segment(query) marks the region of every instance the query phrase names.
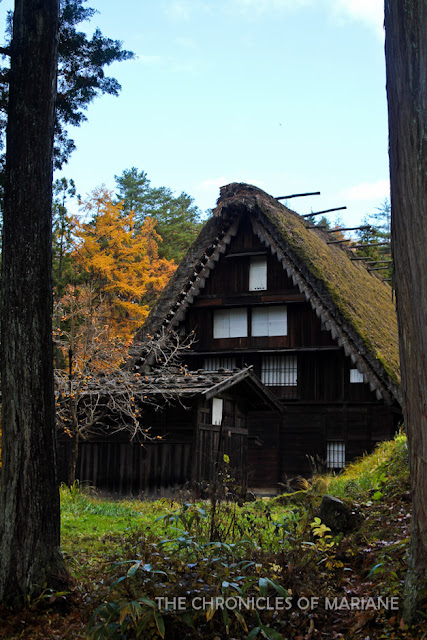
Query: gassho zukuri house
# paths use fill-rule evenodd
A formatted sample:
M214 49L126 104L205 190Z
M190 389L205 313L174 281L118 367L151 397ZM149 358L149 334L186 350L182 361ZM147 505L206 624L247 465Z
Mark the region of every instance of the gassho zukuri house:
M218 462L227 453L235 477L250 488L275 490L286 477L311 474L310 459L321 460L334 471L394 434L402 417L396 312L390 286L361 262L353 260L354 253L342 244L331 243L331 237L263 191L251 185L234 183L222 188L217 206L134 339L129 366L141 373L135 394L141 399L145 419L154 438L143 445L125 435L82 442L80 448L77 477L105 490L125 494L156 493L188 483L212 480ZM155 368L140 346L152 336L170 330L184 337L194 332L194 338L181 367L168 375ZM165 391L171 400L160 412L144 406L143 399Z

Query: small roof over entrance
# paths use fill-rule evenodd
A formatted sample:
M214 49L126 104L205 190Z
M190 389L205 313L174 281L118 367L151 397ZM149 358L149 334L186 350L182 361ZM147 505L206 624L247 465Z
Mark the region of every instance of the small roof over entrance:
M196 396L203 397L207 400L228 392L246 397L250 405L260 408L266 407L283 414L284 408L277 398L265 387L254 373L251 366L243 369L230 371L225 369L220 369L216 371L207 371L203 370L189 371L184 367L175 373L152 372L141 375L140 380L135 389L135 396L142 398L146 401L155 400L156 397L165 397L183 401Z

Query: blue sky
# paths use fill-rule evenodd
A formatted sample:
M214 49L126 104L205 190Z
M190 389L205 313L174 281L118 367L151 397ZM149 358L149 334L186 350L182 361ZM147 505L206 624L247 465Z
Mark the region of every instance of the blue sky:
M202 211L215 205L221 185L240 180L259 186L274 196L307 191L322 191L320 196L289 201L289 205L300 213L347 205L348 210L341 213L342 221L351 227L376 209L389 194L387 114L382 0L120 0L89 0L88 5L100 10L88 26L89 31L99 25L104 35L123 41L125 47L136 52L136 60L113 65L109 70L123 86L119 98L105 96L96 100L88 109L88 121L72 132L78 148L61 174L75 179L78 191L84 196L101 183L114 189L114 175L132 166L146 171L154 186L162 185L191 194ZM8 2L1 2L0 11L4 11Z

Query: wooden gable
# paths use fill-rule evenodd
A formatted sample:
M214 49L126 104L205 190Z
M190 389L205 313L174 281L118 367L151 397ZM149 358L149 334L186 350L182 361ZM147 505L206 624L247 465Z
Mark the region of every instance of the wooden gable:
M329 237L314 229L307 229L304 220L255 187L233 184L223 189L217 209L186 256L135 340L132 362L144 366L138 358L138 342L159 330L173 328L185 336L194 331L197 339L186 357L190 369L240 369L249 365L261 381L283 404L284 416L272 415L260 407L248 413L248 465L253 477L247 480L253 486L274 488L287 475L311 473L309 459L326 461L327 465L340 467L347 461L372 449L376 442L393 435L401 417L396 319L390 288L360 265L351 261L351 253L328 242Z
M336 246L327 245L327 236L316 230L307 230L304 220L260 190L248 185L233 184L224 187L214 217L210 219L174 275L141 331L136 336L134 352L137 357L138 342L150 333L154 334L160 326L176 328L186 318L187 310L195 303L209 305L224 304L222 290L215 285L218 277L227 288L227 305L238 305L240 292L248 277L245 266L252 255L266 253L273 262L271 283L275 290L269 289L262 302L276 304L279 298L266 299L266 295L277 296L287 285L278 261L292 282L294 295L305 297L325 328L344 350L358 370L363 374L378 398L390 403L400 400L397 329L396 316L390 288L359 264L351 262L349 253ZM234 254L236 258L226 258L230 262L237 259L235 269L231 268L221 257ZM210 274L218 262L222 262L214 280L210 280ZM274 272L279 280L274 284Z

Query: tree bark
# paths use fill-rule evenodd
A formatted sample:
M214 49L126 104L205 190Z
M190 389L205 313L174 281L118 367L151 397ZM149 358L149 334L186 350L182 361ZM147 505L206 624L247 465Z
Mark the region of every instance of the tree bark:
M0 602L16 605L25 603L28 597L48 587L56 588L62 584L66 576L60 549L60 510L56 471L55 413L53 383L52 312L52 266L51 243L53 131L55 111L59 0L16 0L15 6L11 52L10 92L8 113L2 268L1 313L2 360L3 440L0 509Z
M427 153L427 37L427 0L385 0L387 91L389 119L389 140L392 217L392 247L395 266L395 283L398 315L405 425L408 439L413 505L413 514L408 573L405 587L404 610L405 621L413 622L427 593Z

